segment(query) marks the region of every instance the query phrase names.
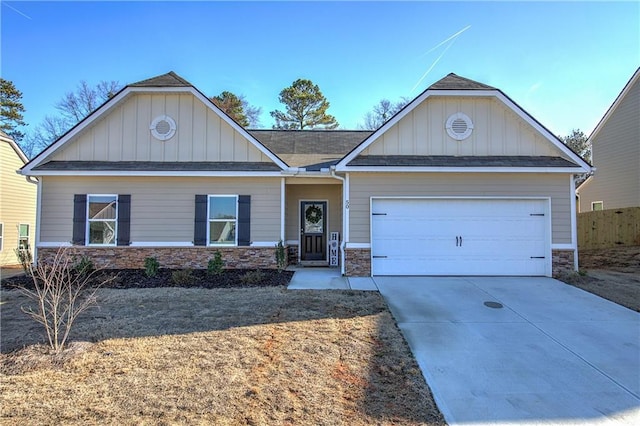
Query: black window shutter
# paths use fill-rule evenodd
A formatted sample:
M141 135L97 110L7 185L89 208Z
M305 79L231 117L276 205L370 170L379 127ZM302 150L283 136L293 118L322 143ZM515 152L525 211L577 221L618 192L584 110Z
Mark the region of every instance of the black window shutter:
M250 246L250 209L251 195L240 195L238 198L238 214L237 223L238 245L241 246Z
M207 245L206 237L207 233L207 211L208 195L195 195L195 212L194 235L194 246L203 246Z
M118 208L117 241L117 246L126 246L130 245L130 219L131 199L131 195L118 195L117 210Z
M86 194L75 194L74 197L73 224L72 245L85 245L86 239L86 228L87 214L86 210L87 196Z

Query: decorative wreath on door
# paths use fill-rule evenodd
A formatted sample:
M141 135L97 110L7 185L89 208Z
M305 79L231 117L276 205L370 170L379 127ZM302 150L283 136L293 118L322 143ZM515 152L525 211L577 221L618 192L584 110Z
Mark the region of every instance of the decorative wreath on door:
M309 207L308 207L305 212L305 217L308 223L316 224L319 223L322 219L322 214L323 216L322 210L320 207L313 205Z

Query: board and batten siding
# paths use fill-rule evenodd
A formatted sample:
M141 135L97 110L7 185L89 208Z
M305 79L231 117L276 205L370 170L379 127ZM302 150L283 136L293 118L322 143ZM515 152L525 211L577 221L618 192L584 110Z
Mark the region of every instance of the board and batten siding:
M328 221L327 238L329 238L331 232L339 232L342 240L342 185L338 184L291 184L286 186L286 195L285 238L289 241L295 240L299 241L301 225L300 220L300 200L313 201L328 201Z
M494 98L472 98L432 96L428 98L410 112L361 153L361 155L436 155L475 156L493 155L516 156L565 156L535 129L503 104ZM465 114L472 120L474 128L468 139L457 141L448 136L445 126L448 118L459 111Z
M80 178L47 176L43 178L41 224L40 242L70 243L72 236L73 214L73 194L131 194L131 214L130 237L133 246L138 242L161 242L192 243L194 234L195 194L238 195L251 195L251 242L272 242L280 240L280 178L258 178L142 177L84 177Z
M401 197L405 196L444 197L466 196L471 197L551 197L552 233L552 244L571 244L571 201L568 174L513 174L509 173L489 174L463 173L459 174L449 173L409 173L405 174L391 173L378 174L364 173L350 173L349 204L350 243L370 243L370 198L380 196Z
M30 244L33 248L35 238L36 214L37 185L28 182L24 176L19 175L15 172L25 164L10 144L4 140L0 140L0 221L3 225L2 246L0 253L0 266L19 264L14 251L18 246L19 224L28 224L30 228Z
M57 161L164 161L168 162L185 161L227 161L272 162L267 157L242 135L227 123L215 112L191 94L141 94L137 93L124 100L91 126L83 130L76 138L54 154L50 159ZM162 115L167 115L176 121L176 128L175 136L165 141L156 140L151 134L149 127L153 119Z
M640 206L640 78L635 83L626 94L592 140L592 160L596 169L593 177L578 190L581 212L592 211L591 203L595 201L603 201L605 209L632 207Z

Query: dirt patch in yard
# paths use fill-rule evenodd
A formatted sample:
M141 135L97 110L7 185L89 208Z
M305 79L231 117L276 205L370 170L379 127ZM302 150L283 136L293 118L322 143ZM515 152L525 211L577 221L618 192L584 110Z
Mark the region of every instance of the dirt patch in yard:
M565 274L557 278L565 282L631 309L640 313L640 245L631 247L618 247L607 249L600 249L584 250L579 252L580 274Z
M444 423L420 371L381 296L376 292L336 291L287 291L283 287L231 289L165 288L150 289L100 289L100 308L89 311L81 317L73 334L74 343L67 354L57 357L49 356L38 342L44 342L39 327L19 311L27 302L17 290L2 290L0 377L0 424L73 424L104 423L119 424L316 425L440 425Z

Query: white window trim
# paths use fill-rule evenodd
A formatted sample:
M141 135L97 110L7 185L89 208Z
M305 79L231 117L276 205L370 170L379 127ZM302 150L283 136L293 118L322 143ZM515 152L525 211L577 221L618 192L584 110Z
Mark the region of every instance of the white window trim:
M602 201L594 201L592 202L591 203L591 211L599 211L604 210L604 202ZM602 208L599 210L595 210L594 207L597 204L601 204Z
M4 223L2 222L0 222L0 253L3 249L4 239Z
M20 249L20 242L23 237L21 236L20 231L21 227L23 226L27 226L27 233L26 237L27 239L27 248L30 249L31 247L31 225L28 223L19 223L18 226L18 231L17 248Z
M117 246L118 216L119 204L118 194L87 194L86 202L85 223L85 245L93 247L112 247ZM90 243L90 222L101 222L112 221L102 219L98 220L94 219L95 220L89 219L90 197L115 197L116 207L116 214L113 220L115 224L114 229L114 243L110 244L95 244Z
M238 246L238 218L239 204L238 202L239 198L239 194L209 194L207 200L207 245L213 247L234 247ZM210 237L210 230L211 222L227 222L231 219L210 219L210 202L211 198L229 198L234 197L236 201L235 220L235 233L234 237L235 239L233 244L228 244L211 242Z

